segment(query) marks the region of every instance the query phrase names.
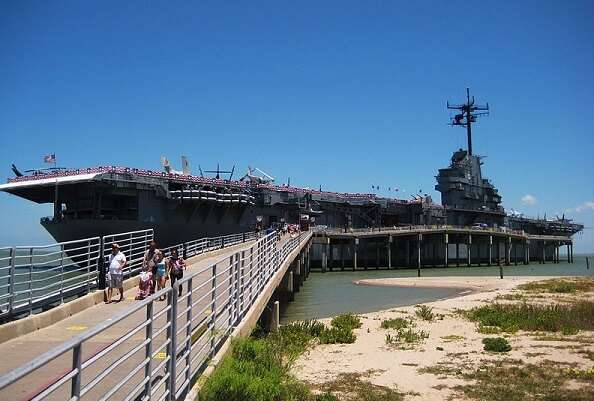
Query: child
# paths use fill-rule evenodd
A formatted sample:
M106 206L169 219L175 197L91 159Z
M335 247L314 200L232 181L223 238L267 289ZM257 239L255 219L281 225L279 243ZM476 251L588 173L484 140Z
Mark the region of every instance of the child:
M164 253L160 250L155 251L156 259L156 271L157 291L158 291L164 288L166 283L167 278L166 265L164 259ZM164 300L166 296L161 296L158 300Z
M171 283L172 289L176 280L181 280L183 277L183 273L186 268L186 264L183 258L179 257L177 249L173 249L171 252L171 255L168 260L168 273ZM182 285L179 285L178 290L178 296L182 296Z
M154 293L153 282L153 274L151 268L147 268L140 273L140 278L138 291L135 300L143 300L152 293Z

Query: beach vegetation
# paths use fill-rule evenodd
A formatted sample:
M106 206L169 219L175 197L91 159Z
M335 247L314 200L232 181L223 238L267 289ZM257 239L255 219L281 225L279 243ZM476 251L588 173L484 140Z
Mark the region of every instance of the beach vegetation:
M440 377L455 377L466 380L469 384L459 385L453 388L458 394L450 398L457 399L463 395L465 399L480 401L584 401L593 399L594 391L592 384L592 379L588 370L578 369L574 367L564 367L557 362L547 361L537 364L524 364L521 360L505 359L496 361L486 361L478 367L467 369L463 369L450 364L439 364L418 369L418 373L425 373L434 374ZM570 379L575 382L571 387L567 386Z
M325 392L316 396L315 401L339 401L339 400L336 396L329 392Z
M416 310L415 312L416 316L423 320L430 321L432 321L434 318L433 308L426 305L418 305Z
M457 386L455 389L471 399L485 401L521 401L525 400L544 401L584 401L593 399L594 391L588 383L589 379L580 373L574 375L569 369L560 367L557 363L546 361L540 364L529 364L523 365L511 364L504 360L486 364L471 372L462 375L462 378L470 381L468 385ZM571 379L576 380L583 384L569 388L566 383Z
M511 350L511 346L505 338L501 337L490 337L482 339L483 346L485 351L496 352L508 352Z
M579 277L581 278L564 279L566 278L551 279L523 284L517 287L520 289L531 292L562 293L563 294L581 292L589 292L594 291L594 278L590 277Z
M406 329L402 328L397 330L395 334L388 333L385 337L385 343L388 345L394 345L409 344L418 343L429 337L429 333L421 330L420 331L416 331L411 328Z
M364 401L404 401L404 394L395 389L388 387L374 384L363 378L369 373L341 373L333 380L320 385L322 391L327 391L340 395L338 399ZM407 395L416 395L412 393Z
M456 335L449 335L440 337L445 342L453 342L463 340L466 338L464 336Z
M479 324L478 328L478 332L482 334L500 334L502 329L496 326L490 326Z
M336 400L331 393L314 396L306 385L300 382L290 373L290 369L296 358L309 347L313 339L321 335L327 330L322 323L313 320L281 326L278 332L263 335L261 331L255 331L258 337L240 338L233 341L230 353L224 357L213 373L205 382L198 397L202 401L216 401L220 400L239 401L291 401L295 400L312 401L331 401Z
M331 326L337 328L342 328L346 329L351 330L359 328L363 325L359 316L349 312L339 315L335 317L331 320Z
M575 334L580 330L594 330L594 301L580 301L569 305L543 305L522 303L518 304L502 304L496 303L473 308L464 314L471 320L478 322L480 326L495 326L506 332L514 332L518 330L535 331L561 332L566 335Z
M401 329L409 327L412 323L409 319L399 318L393 318L391 319L387 319L382 321L381 324L381 328L386 329Z
M354 330L343 327L330 327L332 328L327 328L322 331L319 338L321 344L347 344L354 343L356 339L356 336L353 331Z

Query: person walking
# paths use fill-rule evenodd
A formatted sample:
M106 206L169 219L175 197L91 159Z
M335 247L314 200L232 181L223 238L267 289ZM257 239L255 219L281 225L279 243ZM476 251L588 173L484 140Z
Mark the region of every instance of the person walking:
M124 293L123 288L123 269L127 262L124 253L120 251L120 246L115 242L112 246L112 251L109 258L108 265L109 263L108 280L108 291L106 303L112 303L113 289L117 288L120 294L120 298L115 302L119 302L123 300Z
M173 249L167 263L168 270L168 274L171 281L171 285L174 289L174 284L176 280L182 280L184 271L187 268L184 259L181 257L179 257L177 249ZM178 296L182 296L182 285L179 285L178 290Z
M150 294L154 294L156 286L157 274L156 275L157 255L157 243L152 239L149 243L149 247L146 251L143 258L142 267L143 271L151 272L152 285L150 289Z
M155 257L156 265L155 269L156 273L157 291L159 291L165 287L166 281L168 279L167 274L167 270L164 258L164 255L162 251L157 249L155 252ZM164 300L166 296L161 296L158 300Z

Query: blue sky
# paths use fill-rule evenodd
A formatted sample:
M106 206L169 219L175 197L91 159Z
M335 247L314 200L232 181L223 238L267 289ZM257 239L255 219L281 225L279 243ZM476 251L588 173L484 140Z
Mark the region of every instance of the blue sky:
M192 167L236 166L241 171L254 164L284 182L290 175L292 184L344 191L370 191L372 185L428 192L439 202L439 196L433 189L438 168L447 166L452 151L465 143L464 130L447 126L446 100L462 101L467 85L481 102L489 102L492 112L476 126L473 146L476 154L486 155L484 173L499 188L506 208L520 210L529 215L564 213L586 224L588 229L576 238L576 251L594 251L594 246L594 170L594 4L589 1L556 1L494 2L484 5L453 1L405 2L394 1L254 2L235 4L216 2L92 2L3 1L0 7L0 180L10 176L10 162L22 168L42 167L42 155L55 152L60 166L77 167L112 164L158 169L161 153L177 163L180 154L188 154ZM50 240L38 223L39 217L52 213L49 208L0 193L0 244L40 243Z

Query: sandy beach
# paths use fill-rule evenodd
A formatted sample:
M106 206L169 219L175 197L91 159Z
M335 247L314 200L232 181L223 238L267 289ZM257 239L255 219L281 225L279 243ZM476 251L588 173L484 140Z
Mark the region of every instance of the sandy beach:
M424 320L415 315L416 307L412 306L380 311L361 315L362 327L355 330L357 338L354 344L316 345L298 359L293 369L295 375L315 388L324 390L324 384L335 380L344 374L356 374L376 385L387 386L405 394L406 400L438 400L465 399L455 388L468 383L460 374L436 374L436 367L443 367L444 371L457 369L461 372L471 371L490 361L518 361L524 364L540 364L544 362L586 370L591 369L594 364L590 356L594 351L594 332L581 331L577 334L561 336L551 335L548 338L540 333L518 331L512 334L503 333L497 336L506 337L512 347L512 351L505 353L492 353L483 350L482 338L494 336L478 333L477 324L464 317L457 311L495 302L514 302L530 295L530 302L543 303L565 303L581 299L594 300L594 293L539 295L531 294L515 289L518 285L553 277L526 277L450 277L394 278L359 280L356 285L391 285L413 287L447 287L460 289L459 296L425 304L432 308L436 318L431 321ZM416 344L401 347L386 343L386 335L393 331L379 327L384 319L409 318L416 330L428 332L429 337ZM576 387L585 386L582 382L569 382ZM326 324L331 319L322 319Z

